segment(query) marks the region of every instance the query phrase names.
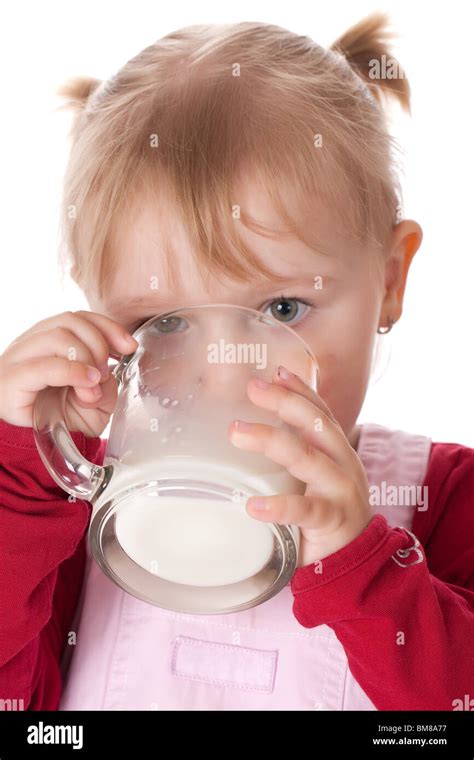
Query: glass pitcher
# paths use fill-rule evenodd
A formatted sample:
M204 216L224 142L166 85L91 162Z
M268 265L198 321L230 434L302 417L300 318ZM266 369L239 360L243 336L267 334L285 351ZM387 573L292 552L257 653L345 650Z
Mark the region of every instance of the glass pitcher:
M195 614L218 614L234 612L258 605L279 592L289 582L298 564L299 532L296 526L265 523L250 516L244 507L249 496L304 492L305 485L262 454L245 451L233 445L228 435L229 424L236 419L270 424L279 428L289 428L277 415L254 405L247 396L247 383L254 374L270 382L279 363L296 373L316 390L318 365L306 343L289 326L264 313L239 306L217 304L184 308L152 317L133 333L139 345L133 354L122 356L112 372L118 384L118 399L112 418L103 466L92 464L79 453L64 422L64 405L68 388L46 388L38 394L34 408L34 435L41 458L54 480L68 493L93 504L88 534L89 552L108 577L127 592L144 601L174 611Z

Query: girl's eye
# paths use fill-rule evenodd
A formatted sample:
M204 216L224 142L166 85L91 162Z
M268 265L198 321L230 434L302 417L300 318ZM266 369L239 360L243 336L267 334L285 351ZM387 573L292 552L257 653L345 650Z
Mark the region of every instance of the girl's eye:
M183 318L173 316L169 317L165 317L150 323L148 327L158 332L165 333L171 333L185 330L188 324ZM141 320L132 327L132 333L137 331L144 324L149 321L150 317Z
M306 302L299 299L282 297L275 300L267 306L263 313L269 312L271 316L279 321L287 323L299 321L306 312L310 305Z
M286 297L282 295L281 297L272 301L263 311L270 314L274 319L284 323L295 323L301 320L311 306L311 304L304 300L292 297ZM188 323L185 319L175 316L161 318L150 323L149 327L161 333L173 333L182 331L187 329ZM132 327L132 332L136 332L141 326L147 322L151 318L146 318L141 320Z
M164 333L170 333L185 330L188 325L185 319L174 316L162 318L152 323L153 328L158 331Z

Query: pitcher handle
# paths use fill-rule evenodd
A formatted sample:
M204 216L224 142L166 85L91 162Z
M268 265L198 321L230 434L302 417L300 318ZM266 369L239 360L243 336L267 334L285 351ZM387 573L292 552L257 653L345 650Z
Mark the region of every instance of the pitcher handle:
M81 454L73 440L65 422L65 403L68 387L59 388L48 386L37 394L33 410L33 428L35 441L41 458L46 468L55 482L69 494L93 503L107 486L113 471L112 465L101 466L92 463Z

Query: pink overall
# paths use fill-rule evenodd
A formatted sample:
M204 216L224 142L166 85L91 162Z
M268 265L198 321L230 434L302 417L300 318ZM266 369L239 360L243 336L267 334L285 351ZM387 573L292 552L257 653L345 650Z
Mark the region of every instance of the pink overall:
M255 608L232 614L204 616L175 613L158 608L133 598L110 581L89 556L77 618L81 620L59 710L376 710L350 672L344 649L330 627L323 625L309 629L302 627L292 613L293 596L289 584L274 598ZM431 439L371 424L361 426L358 454L365 468L370 486L422 486L428 464ZM384 515L392 527L399 526L410 529L417 504L416 499L408 506L374 506L375 511Z

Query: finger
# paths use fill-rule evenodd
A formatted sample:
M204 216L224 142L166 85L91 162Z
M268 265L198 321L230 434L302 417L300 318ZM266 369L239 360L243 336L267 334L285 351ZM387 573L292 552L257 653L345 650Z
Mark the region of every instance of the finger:
M313 402L321 409L339 430L343 431L338 421L329 407L321 396L297 375L291 372L281 364L275 371L273 377L273 381L283 387L290 388L304 397Z
M80 362L74 361L61 357L43 357L33 359L18 365L11 365L8 371L15 371L15 386L18 391L36 393L49 386L55 387L68 386L87 388L97 385L100 378L99 370L95 367L90 367Z
M114 411L118 395L118 390L117 383L113 376L109 376L109 378L98 386L94 386L100 389L101 393L95 397L92 393L96 388L88 389L71 387L68 393L68 401L76 407L80 407L84 409L90 409L95 408L110 414ZM90 390L91 394L90 396L85 395Z
M133 353L138 347L138 341L120 324L106 316L95 312L85 311L76 311L75 314L94 325L104 336L110 348L121 354L126 354Z
M79 340L73 332L65 327L59 326L46 331L28 335L21 341L12 346L9 355L9 362L14 365L31 359L48 356L55 356L78 361L91 366L97 363L97 359L83 342ZM96 403L102 395L102 389L97 386L90 388L77 387L77 397L86 402ZM101 374L101 379L105 379L109 373L103 367Z
M352 460L352 452L349 447L347 439L337 423L324 410L318 396L299 379L298 389L284 386L274 382L268 383L257 378L252 378L248 385L248 394L251 401L260 407L275 412L282 421L297 428L305 442L323 452L341 466L345 467L349 466ZM302 392L302 386L306 389L307 393Z
M65 327L75 334L80 341L87 345L94 357L94 364L104 373L110 353L115 352L122 354L130 353L137 349L138 343L122 326L107 317L92 312L82 311L67 312L42 320L21 336L18 340L28 335L41 333L59 327Z
M9 363L15 364L36 358L48 356L57 356L78 361L94 366L95 362L94 355L84 343L70 330L61 326L47 331L28 335L21 341L12 345L9 351Z
M286 429L277 429L273 426L260 423L250 423L237 420L230 424L228 432L232 443L238 447L250 451L262 453L275 463L281 465L292 475L307 484L315 487L319 493L323 494L335 490L341 471L334 461L323 452L313 448L309 445L296 434Z
M16 357L24 344L29 348L33 345L33 341L37 340L40 346L46 345L50 336L53 341L58 341L62 348L59 354L71 360L78 361L83 361L84 353L83 347L90 353L87 362L98 368L101 374L101 378L105 379L109 374L108 361L110 349L106 340L99 330L85 320L80 319L71 314L66 313L50 320L45 320L43 324L39 323L16 344L11 347L12 353ZM34 355L38 355L38 351L34 349ZM43 355L48 355L48 351L43 351Z
M333 530L340 517L335 511L332 503L322 498L316 499L307 495L289 494L291 495L281 495L259 496L248 498L246 509L249 515L264 522L272 522L284 525L296 525L302 528L319 530L328 529Z

